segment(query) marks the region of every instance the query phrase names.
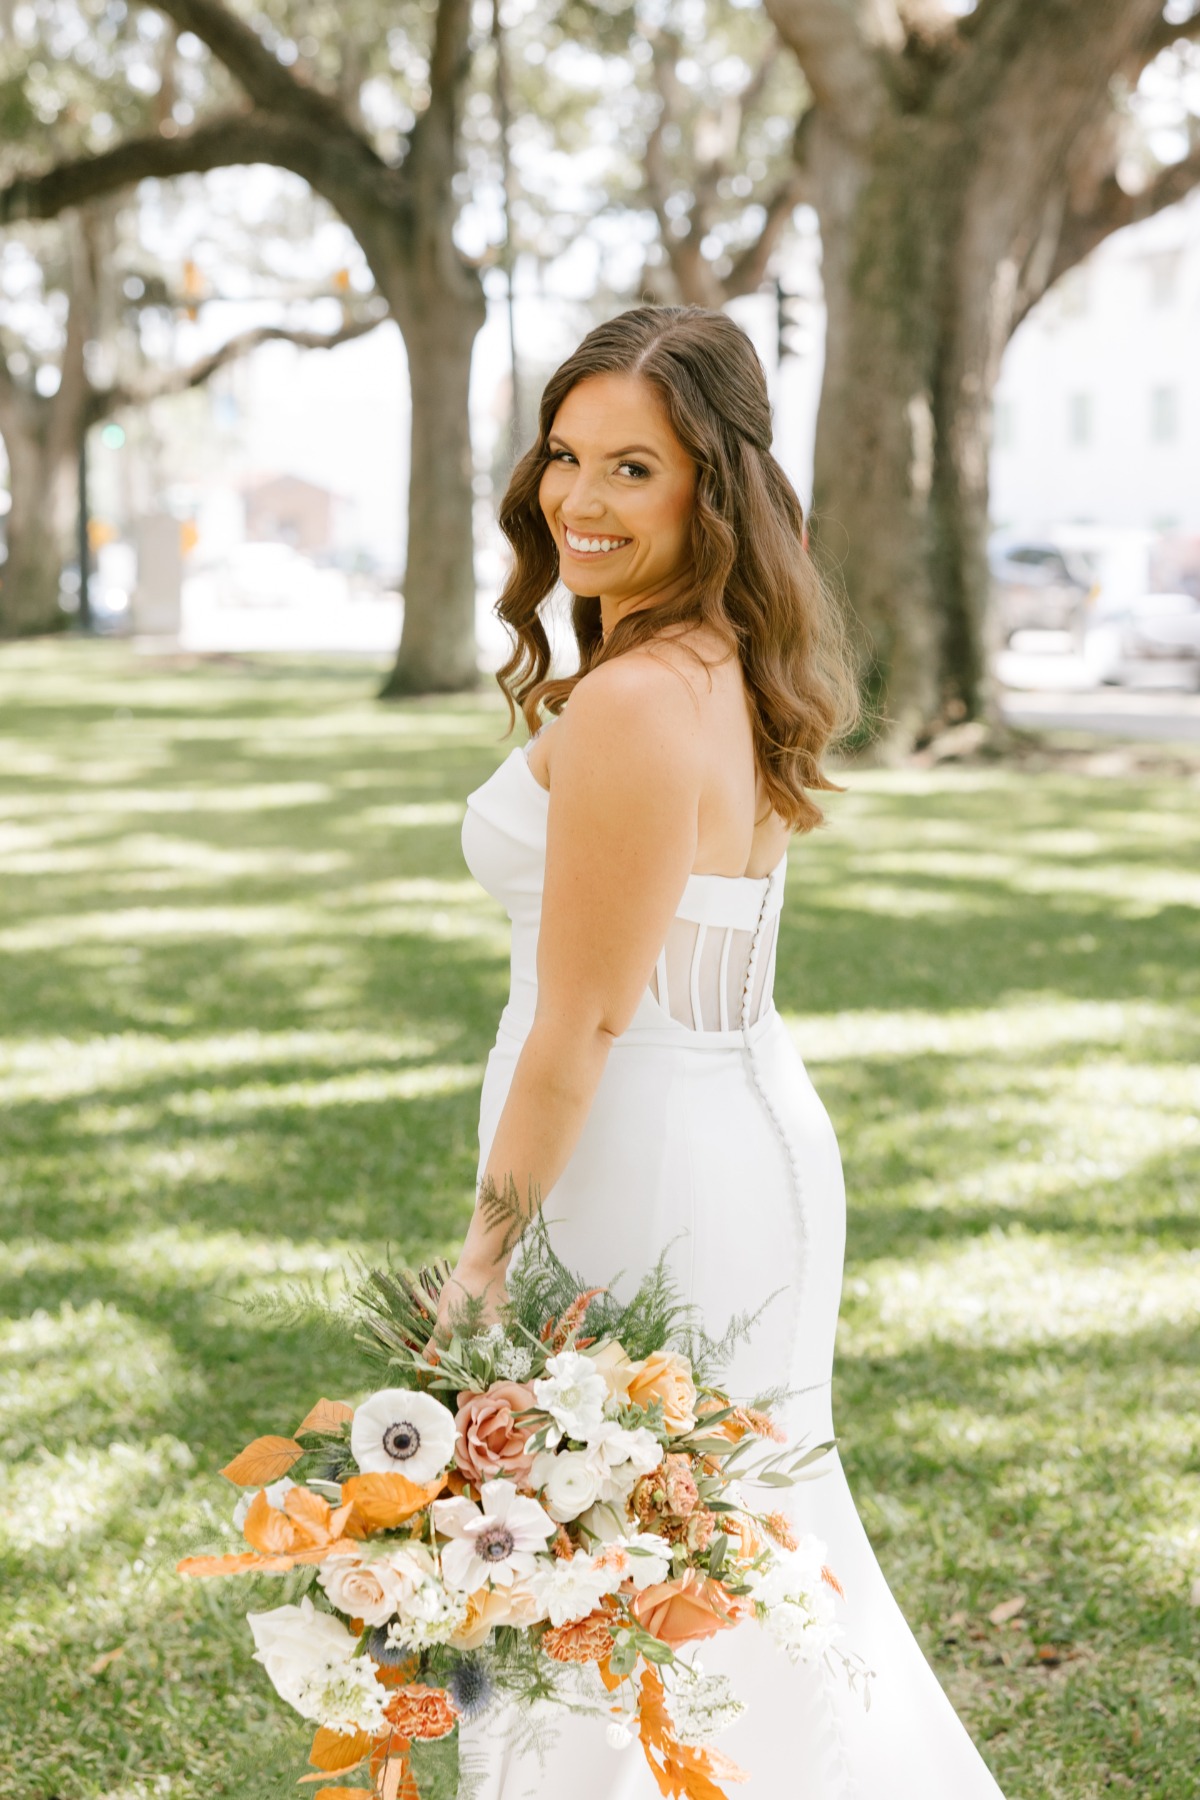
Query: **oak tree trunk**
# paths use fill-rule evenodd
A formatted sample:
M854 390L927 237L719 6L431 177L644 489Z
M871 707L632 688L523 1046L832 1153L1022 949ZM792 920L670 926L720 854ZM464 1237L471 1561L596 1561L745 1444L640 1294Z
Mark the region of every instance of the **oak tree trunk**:
M36 443L21 443L11 431L5 438L10 470L11 506L7 519L7 558L0 570L0 638L15 638L60 631L69 621L59 604L62 569L70 548L69 494L75 489L74 470L69 463L52 472L47 466L47 458Z
M397 660L382 690L383 697L470 690L479 682L476 618L473 463L468 402L473 345L486 313L479 279L465 280L457 264L435 284L411 265L390 299L405 342L409 365L412 418L403 632Z
M961 174L950 141L928 125L899 117L875 133L868 152L828 136L813 155L822 228L827 326L826 363L818 416L814 488L814 540L825 563L846 591L859 641L868 705L881 708L880 737L884 746L921 744L942 724L977 717L987 709L987 472L991 401L998 363L995 331L979 324L978 290L994 273L983 265L964 270Z

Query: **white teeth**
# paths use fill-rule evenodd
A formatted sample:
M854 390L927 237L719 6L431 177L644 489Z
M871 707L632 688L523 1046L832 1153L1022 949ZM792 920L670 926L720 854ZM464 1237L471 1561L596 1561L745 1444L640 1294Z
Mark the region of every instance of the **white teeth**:
M630 540L622 539L589 539L581 538L568 530L566 534L567 542L572 549L585 552L593 552L606 551L624 544Z

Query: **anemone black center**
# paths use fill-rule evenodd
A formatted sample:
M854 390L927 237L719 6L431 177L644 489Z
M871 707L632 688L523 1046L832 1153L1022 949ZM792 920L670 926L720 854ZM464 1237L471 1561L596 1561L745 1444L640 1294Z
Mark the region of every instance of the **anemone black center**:
M512 1554L514 1547L514 1540L512 1532L502 1525L493 1525L480 1532L475 1543L476 1552L484 1562L500 1562L505 1560Z
M386 1453L392 1460L403 1461L412 1457L420 1447L421 1439L419 1431L410 1421L400 1421L389 1426L383 1434L383 1447Z

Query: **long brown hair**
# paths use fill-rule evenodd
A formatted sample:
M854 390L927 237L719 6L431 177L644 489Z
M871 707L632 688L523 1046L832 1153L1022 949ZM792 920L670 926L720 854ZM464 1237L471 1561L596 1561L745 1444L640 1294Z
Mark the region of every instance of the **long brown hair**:
M826 746L850 733L861 718L858 685L845 622L809 557L802 504L772 452L771 411L763 368L749 337L726 313L697 306L643 305L628 310L594 328L551 376L540 399L538 439L515 466L499 510L499 523L514 552L513 565L494 610L516 637L511 656L496 675L509 707L509 732L519 705L530 731L538 729L540 709L559 714L577 681L601 663L660 636L668 624L705 623L739 656L751 704L757 761L774 811L795 829L807 832L825 819L805 789L845 791L818 767ZM690 534L695 581L682 598L626 614L604 639L598 597L576 596L571 611L581 667L573 676L549 679L551 651L540 610L559 579L558 549L537 498L550 453L547 440L560 405L573 387L588 377L611 373L635 375L655 387L680 443L697 465L697 482Z

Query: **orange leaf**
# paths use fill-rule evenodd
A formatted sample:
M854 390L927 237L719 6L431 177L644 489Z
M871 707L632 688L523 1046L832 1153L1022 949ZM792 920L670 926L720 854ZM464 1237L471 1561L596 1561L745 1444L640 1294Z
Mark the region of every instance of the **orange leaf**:
M304 1549L312 1542L311 1534L301 1530L289 1515L272 1505L264 1493L260 1492L253 1500L243 1521L243 1534L247 1542L255 1549L265 1554L292 1554Z
M304 1453L302 1447L292 1439L275 1436L265 1436L255 1440L220 1471L232 1484L243 1486L263 1486L280 1479Z
M401 1523L426 1506L441 1492L445 1484L445 1475L424 1486L417 1486L399 1473L388 1472L359 1475L342 1484L342 1499L353 1503L356 1524L366 1533L386 1529Z
M314 1800L363 1800L368 1791L361 1788L340 1787L323 1787L314 1795Z
M184 1559L176 1565L178 1574L195 1577L207 1577L241 1572L253 1568L262 1570L264 1559L257 1553L253 1551L215 1556L193 1557Z
M283 1501L283 1512L292 1520L314 1541L326 1542L331 1534L331 1509L328 1501L308 1488L298 1485L289 1490Z
M611 1669L609 1657L605 1656L596 1665L599 1674L603 1684L608 1691L613 1691L621 1685L621 1678L615 1675Z
M354 1408L345 1403L321 1398L309 1412L296 1430L295 1436L299 1436L309 1431L333 1433L339 1430L341 1426L353 1419Z
M317 1730L309 1756L310 1763L315 1767L328 1773L343 1773L358 1766L370 1752L376 1740L369 1733L361 1732L342 1734L322 1726Z

